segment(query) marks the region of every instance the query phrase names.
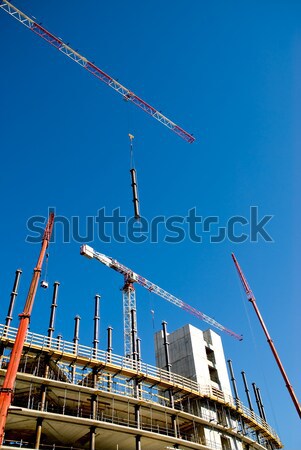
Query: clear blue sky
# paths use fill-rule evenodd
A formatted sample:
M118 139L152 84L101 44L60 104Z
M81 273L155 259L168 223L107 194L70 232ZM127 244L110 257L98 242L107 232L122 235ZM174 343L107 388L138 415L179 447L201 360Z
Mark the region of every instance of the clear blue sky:
M248 217L251 206L258 206L260 215L274 215L267 228L275 242L233 244L227 240L218 244L210 243L206 233L202 243L191 242L188 238L177 244L164 243L162 230L158 244L102 243L96 236L91 245L98 250L112 256L243 336L243 343L224 335L225 356L232 359L242 398L246 403L239 372L245 370L250 384L254 381L261 389L268 420L278 432L287 450L298 450L301 446L300 422L251 307L245 300L229 254L234 251L247 276L297 396L301 399L300 326L300 215L301 3L293 0L233 1L204 1L100 2L60 1L16 0L14 4L83 54L112 76L197 137L191 146L115 93L0 10L1 44L0 88L1 92L1 210L0 235L2 268L0 280L1 320L5 319L15 268L22 267L23 273L14 324L23 304L40 245L25 243L27 219L35 215L47 215L48 207L55 207L58 215L67 217L78 216L84 233L84 220L105 206L108 214L117 207L129 219L132 213L128 132L135 135L134 145L142 214L149 220L156 216L184 216L194 206L200 216L218 216L222 225L233 215ZM49 282L61 281L56 331L71 341L75 314L81 315L80 343L91 345L93 329L93 298L96 291L102 295L101 318L101 346L106 347L106 327L114 326L114 352L122 354L122 277L97 263L80 257L78 242L63 243L61 230L58 226L55 244L51 246L48 274ZM188 322L205 329L205 324L137 286L138 324L144 362L154 363L152 308L155 312L155 331L167 319L170 332ZM38 292L31 324L32 331L47 333L51 295L50 290Z

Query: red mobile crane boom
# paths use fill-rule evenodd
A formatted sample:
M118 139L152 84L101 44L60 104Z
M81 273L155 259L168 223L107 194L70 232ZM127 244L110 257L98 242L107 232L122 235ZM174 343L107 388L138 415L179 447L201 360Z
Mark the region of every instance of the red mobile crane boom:
M83 245L81 248L80 253L90 259L95 259L107 266L124 275L126 281L125 286L127 290L129 284L137 283L145 288L177 306L222 331L239 340L243 340L241 336L228 329L210 317L184 302L153 283L125 266L114 259L101 253L95 251L94 249L87 245ZM130 338L130 330L125 325L125 341ZM125 324L130 322L129 318L125 317ZM132 307L135 307L135 298L132 302ZM130 314L129 308L123 310ZM126 292L126 300L128 303L128 295ZM133 292L133 288L131 287L131 293ZM125 345L125 350L129 350L128 349Z
M301 420L301 408L295 393L286 373L280 359L274 344L270 336L264 321L257 306L255 297L244 275L234 254L232 252L232 258L236 267L239 276L246 294L247 298L252 304L264 332L266 336L267 340L280 371L290 395L296 409Z
M3 443L6 421L8 410L11 404L15 382L25 340L30 320L32 310L41 272L46 251L51 237L54 220L54 214L51 213L48 220L44 233L42 241L42 245L36 267L35 267L32 279L28 293L24 309L20 316L20 320L16 337L13 348L11 352L10 358L3 384L0 389L0 445L4 444Z
M62 40L51 33L22 12L9 2L6 0L0 0L0 7L6 12L47 42L85 69L97 78L122 95L124 99L131 102L146 112L189 143L193 143L195 139L192 135L166 117L153 107L99 68L93 63L66 44Z

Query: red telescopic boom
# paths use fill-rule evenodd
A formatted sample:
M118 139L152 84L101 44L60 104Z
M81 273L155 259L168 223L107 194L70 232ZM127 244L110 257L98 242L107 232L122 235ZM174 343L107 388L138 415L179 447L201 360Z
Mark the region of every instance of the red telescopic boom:
M20 320L18 330L10 358L7 370L2 387L0 389L0 444L3 445L6 421L9 408L11 404L17 373L30 320L32 310L41 272L46 251L51 237L54 220L54 214L51 213L48 220L44 233L42 241L42 245L36 267L35 268L25 304L24 310L20 315Z
M232 252L232 257L235 265L248 299L252 304L264 332L266 336L267 340L280 371L290 395L292 400L299 415L301 420L301 408L295 393L282 364L273 342L270 336L266 326L263 319L257 306L255 297L244 275L234 254Z

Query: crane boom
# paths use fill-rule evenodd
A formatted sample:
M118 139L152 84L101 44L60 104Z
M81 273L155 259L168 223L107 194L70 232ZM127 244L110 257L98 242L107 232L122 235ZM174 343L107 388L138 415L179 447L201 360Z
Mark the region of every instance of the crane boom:
M39 280L46 251L50 241L54 222L54 214L50 213L45 229L42 240L42 244L37 263L34 271L23 311L19 316L20 320L16 337L11 353L9 362L3 383L0 389L0 446L2 446L4 437L6 421L9 407L10 407L13 395L16 379L18 369L21 358L25 340L29 325Z
M264 321L258 308L255 297L244 275L234 254L232 252L232 258L233 260L244 289L246 293L247 298L252 304L267 339L267 341L270 347L277 364L285 383L295 407L301 420L301 407L291 384L285 371L273 341L270 336Z
M96 259L106 266L111 268L127 277L131 282L135 282L147 289L147 290L156 294L171 303L190 313L218 329L241 341L243 336L241 336L228 329L213 319L189 305L180 299L179 299L140 275L134 272L116 260L110 257L96 251L91 247L87 245L82 245L80 253L90 259Z
M193 143L195 139L192 135L166 117L160 112L153 107L109 75L107 74L86 58L66 44L58 37L54 35L33 20L6 0L0 0L0 7L18 21L61 52L85 69L101 81L103 82L120 94L126 100L131 102L149 114L183 139L189 143Z

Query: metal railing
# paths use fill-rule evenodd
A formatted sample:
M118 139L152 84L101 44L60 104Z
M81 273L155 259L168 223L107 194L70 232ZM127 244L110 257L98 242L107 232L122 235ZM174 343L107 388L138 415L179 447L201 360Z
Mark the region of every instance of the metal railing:
M245 417L258 424L262 429L267 431L271 436L280 443L280 440L275 430L253 411L243 405L240 401L236 401L233 397L209 385L200 385L196 382L180 375L173 373L167 371L145 363L135 361L129 358L98 349L55 338L51 338L28 331L25 340L25 345L30 348L48 351L51 350L64 356L69 356L80 357L106 365L117 366L120 371L127 370L150 378L160 383L167 383L172 387L196 393L201 397L207 397L231 407L233 409L238 408ZM0 341L8 341L12 342L16 339L17 329L0 324Z

